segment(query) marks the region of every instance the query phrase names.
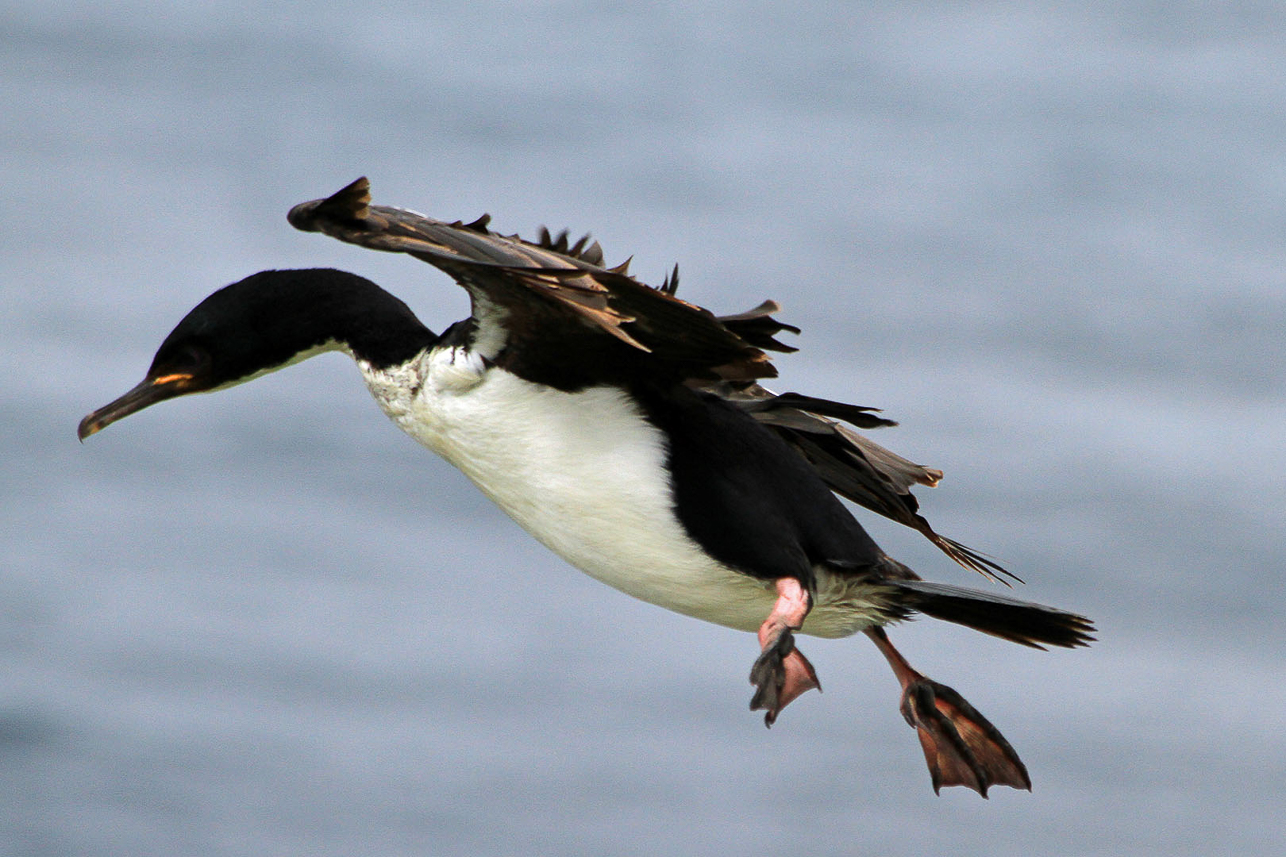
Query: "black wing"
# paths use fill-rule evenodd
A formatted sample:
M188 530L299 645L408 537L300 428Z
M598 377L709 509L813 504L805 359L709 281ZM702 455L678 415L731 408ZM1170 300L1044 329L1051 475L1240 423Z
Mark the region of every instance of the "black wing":
M474 320L504 326L507 347L514 359L544 359L551 365L591 361L610 348L611 364L646 366L649 375L694 378L750 379L775 376L776 372L764 351L730 330L710 312L629 277L625 265L610 269L602 266L602 254L597 244L568 246L565 234L534 243L488 231L486 216L472 223L438 221L407 210L370 204L369 182L363 177L328 198L294 206L287 218L299 230L320 232L369 249L408 253L443 270L469 291L474 304Z
M1017 576L983 554L936 532L919 512L919 503L910 490L916 484L934 488L943 476L942 471L912 462L873 442L837 420L843 420L865 429L896 424L870 412L876 409L811 398L794 393L776 395L756 383L722 383L718 391L782 437L811 463L831 490L860 505L918 531L961 566L1003 583L1000 574L1021 582Z
M920 513L918 501L910 490L915 485L935 487L943 476L942 471L914 463L868 439L839 421L864 429L894 426L896 422L876 415L876 408L836 402L795 393L775 394L755 382L700 382L700 386L736 404L777 433L810 462L832 491L872 511L919 531L958 564L991 580L1008 584L999 574L1022 583L1021 579L985 555L936 532ZM781 308L775 302L767 301L754 309L737 315L718 317L728 328L759 347L779 351L794 351L773 338L783 330L799 333L799 329L781 322L770 316ZM677 268L662 288L673 294L678 284Z
M775 338L778 333L800 331L771 317L780 307L770 300L745 313L717 317L706 309L676 298L678 267L658 290L628 276L627 264L606 269L601 248L586 237L570 245L566 231L555 237L544 230L538 243L491 232L487 214L471 223L439 221L408 210L372 205L368 179L360 178L329 197L292 207L288 221L299 230L319 232L370 249L410 254L443 270L471 293L475 322L485 319L505 327L505 357L514 369L538 369L544 379L569 390L602 376L606 366L620 366L625 374L680 381L734 403L780 436L809 462L832 490L858 504L921 532L958 564L998 581L997 573L1019 579L980 553L935 532L919 511L912 485L936 486L943 472L912 463L867 439L838 421L865 428L896 425L868 408L790 393L775 395L755 382L777 374L765 351L795 351Z

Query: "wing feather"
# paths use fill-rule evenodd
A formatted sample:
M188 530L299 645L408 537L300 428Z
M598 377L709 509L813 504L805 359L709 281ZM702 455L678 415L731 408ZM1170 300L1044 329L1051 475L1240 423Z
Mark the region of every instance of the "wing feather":
M304 231L316 231L370 249L410 254L443 270L478 298L503 308L521 310L508 315L515 326L523 324L524 310L547 322L561 318L565 324L547 324L538 332L522 331L529 347L537 337L541 347L556 351L566 343L568 334L578 343L579 330L567 328L573 319L638 351L654 354L653 371L673 370L680 378L699 377L750 379L776 376L775 370L764 350L737 334L707 310L639 282L627 274L628 263L609 269L601 266L602 253L596 241L586 247L586 238L569 247L566 232L552 237L546 229L537 243L490 232L483 218L466 225L435 220L409 210L371 204L368 180L361 178L327 198L297 205L288 214L289 223Z
M942 471L915 463L887 449L845 425L841 421L868 429L897 423L869 413L874 409L789 393L777 395L756 383L738 384L721 383L709 389L736 404L760 422L770 428L812 464L814 468L831 489L847 499L881 515L916 530L958 564L997 582L1007 583L1001 575L1022 583L1021 579L985 555L936 532L919 511L918 501L910 489L917 485L935 487L943 476Z
M438 221L409 210L371 204L369 182L362 177L331 196L294 206L287 217L297 229L322 233L369 249L406 253L438 267L467 289L477 306L480 300L502 308L510 344L542 361L545 372L565 370L569 353L636 366L654 380L668 375L734 403L777 434L808 461L833 491L875 512L917 530L959 564L997 581L1000 574L1019 579L985 556L937 533L919 513L912 485L935 486L943 472L911 462L873 442L842 423L868 429L896 423L874 414L875 409L790 393L776 395L755 382L777 374L764 350L787 352L796 350L774 338L783 331L800 332L771 316L781 308L770 300L747 312L720 317L674 296L678 283L677 266L659 290L628 276L628 261L614 268L604 268L602 249L587 236L570 245L567 231L552 236L546 228L535 243L491 232L487 214L470 223Z

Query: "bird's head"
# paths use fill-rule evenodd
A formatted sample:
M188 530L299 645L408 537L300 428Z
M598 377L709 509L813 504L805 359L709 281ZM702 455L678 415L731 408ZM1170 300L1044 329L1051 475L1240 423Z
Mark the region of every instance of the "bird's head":
M406 360L431 343L433 336L401 301L366 279L334 269L263 271L216 291L192 309L162 342L143 381L122 396L87 415L78 426L81 441L118 420L154 404L178 396L227 388L250 380L328 350L346 350L357 357L379 365Z

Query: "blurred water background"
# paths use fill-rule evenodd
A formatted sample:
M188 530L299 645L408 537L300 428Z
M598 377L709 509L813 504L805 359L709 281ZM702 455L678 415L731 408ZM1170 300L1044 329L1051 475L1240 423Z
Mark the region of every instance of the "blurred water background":
M1286 393L1286 13L1278 3L369 3L10 2L0 3L0 244L0 439L0 855L832 854L1181 855L1271 852L1284 838L1282 518ZM381 416L344 357L328 356L228 392L163 404L77 445L76 421L139 381L163 335L207 292L262 268L331 265L365 274L405 299L438 331L467 311L463 293L429 267L290 230L285 210L366 174L378 201L532 234L540 224L594 232L609 256L654 283L678 260L686 297L727 313L775 296L804 332L778 386L882 407L902 424L877 439L948 474L922 501L938 529L996 556L1029 581L1021 594L1094 616L1102 641L1089 651L1037 653L953 627L916 622L893 635L918 668L960 690L1007 734L1032 770L1034 793L932 793L915 738L897 713L897 683L865 640L804 641L827 690L794 703L771 733L746 708L754 639L638 604L564 566ZM934 580L975 583L914 533L875 521L869 525L886 549Z

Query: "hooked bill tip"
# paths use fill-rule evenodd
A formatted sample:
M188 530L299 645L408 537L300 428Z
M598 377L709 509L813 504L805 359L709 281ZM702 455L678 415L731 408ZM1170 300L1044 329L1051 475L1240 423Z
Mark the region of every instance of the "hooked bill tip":
M174 373L158 377L149 377L117 399L85 416L78 425L78 439L82 441L114 422L160 401L200 389L193 386L194 376L184 373Z
M88 415L81 420L78 426L77 433L79 442L83 443L86 438L94 434L99 430L99 426L95 425L91 415Z

